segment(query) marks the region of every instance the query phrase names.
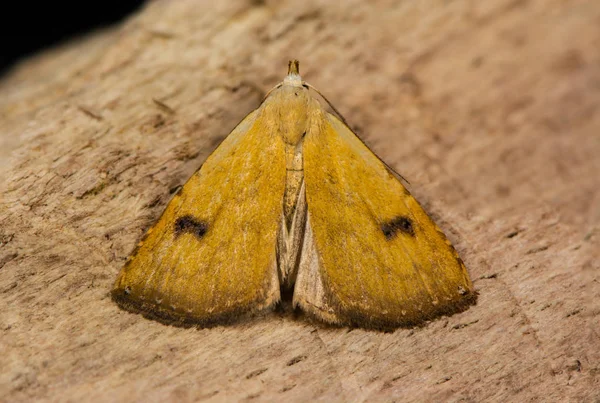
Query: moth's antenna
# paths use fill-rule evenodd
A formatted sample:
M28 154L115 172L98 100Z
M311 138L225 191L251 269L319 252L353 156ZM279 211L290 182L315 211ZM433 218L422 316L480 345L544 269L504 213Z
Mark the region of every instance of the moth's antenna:
M304 85L318 93L326 102L345 125L349 127L348 123L347 122L343 116L332 104L320 91L313 86L308 83L304 82L303 83Z
M303 81L303 85L313 90L319 94L326 102L332 109L342 122L366 147L370 149L361 137L356 134L351 128L343 116L332 104L320 91L311 85ZM408 180L390 166L387 163L371 150L371 151L390 172L395 175L399 179L403 179L406 183L411 184ZM291 67L291 62L290 63L290 69Z
M262 102L264 102L264 101L271 93L273 91L276 89L280 88L283 84L284 83L280 83L276 85L276 86L269 90L263 98Z

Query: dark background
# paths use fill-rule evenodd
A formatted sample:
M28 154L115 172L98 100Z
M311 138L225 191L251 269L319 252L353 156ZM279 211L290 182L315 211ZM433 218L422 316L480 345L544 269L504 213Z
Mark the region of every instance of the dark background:
M38 51L65 41L71 38L120 21L133 12L140 8L144 1L140 0L124 0L122 1L90 1L68 2L63 1L13 2L5 2L0 12L0 74L5 73L13 64L21 59Z

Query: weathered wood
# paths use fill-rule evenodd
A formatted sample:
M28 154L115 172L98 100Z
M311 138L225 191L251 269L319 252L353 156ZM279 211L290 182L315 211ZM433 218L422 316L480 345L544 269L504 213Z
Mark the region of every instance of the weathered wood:
M571 0L523 1L507 0L469 1L365 2L218 2L166 1L152 3L123 25L73 42L25 61L0 81L1 150L0 256L0 400L125 401L279 399L349 401L497 400L593 401L600 398L600 157L600 3ZM480 293L478 304L462 314L437 320L421 328L386 333L325 327L283 312L232 325L199 330L169 327L120 310L107 295L116 275L145 228L159 216L171 194L200 164L210 151L285 73L288 58L299 58L304 79L323 91L380 156L411 181L411 190L435 217L461 253Z

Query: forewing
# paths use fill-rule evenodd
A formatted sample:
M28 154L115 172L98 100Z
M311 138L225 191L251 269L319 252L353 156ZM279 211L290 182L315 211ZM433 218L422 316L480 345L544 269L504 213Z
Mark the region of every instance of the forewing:
M272 124L261 117L261 108L247 116L213 153L173 198L155 226L150 229L119 275L112 294L123 307L144 312L149 316L170 321L208 323L218 321L243 312L260 310L274 304L279 298L279 287L275 255L277 234L282 212L282 201L285 184L285 166L284 147Z
M417 324L438 315L462 310L474 300L472 285L465 267L455 250L441 231L401 183L357 136L335 117L323 111L321 119L316 119L304 140L304 170L309 224L313 233L304 242L311 242L317 259L311 264L300 265L300 271L313 266L311 276L299 272L299 281L308 277L318 279L311 282L322 282L322 292L314 292L295 297L303 308L328 321L372 327L390 327Z

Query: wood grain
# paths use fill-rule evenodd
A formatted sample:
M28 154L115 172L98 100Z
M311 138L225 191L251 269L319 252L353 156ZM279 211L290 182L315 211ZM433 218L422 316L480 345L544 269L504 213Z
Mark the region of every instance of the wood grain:
M197 401L275 400L382 401L594 401L600 398L600 146L600 3L573 0L405 1L345 2L344 6L325 1L153 2L121 25L81 38L22 62L0 80L0 369L0 401ZM170 327L118 309L108 295L116 275L141 235L156 220L173 192L193 173L215 146L285 73L289 58L299 58L304 79L320 89L378 154L411 182L410 191L424 204L460 252L480 294L477 305L458 315L434 321L424 327L385 333L322 326L285 311L227 326L204 329Z

